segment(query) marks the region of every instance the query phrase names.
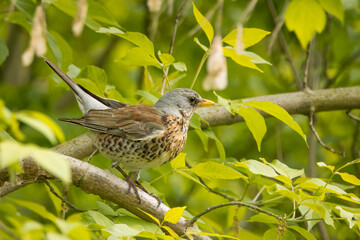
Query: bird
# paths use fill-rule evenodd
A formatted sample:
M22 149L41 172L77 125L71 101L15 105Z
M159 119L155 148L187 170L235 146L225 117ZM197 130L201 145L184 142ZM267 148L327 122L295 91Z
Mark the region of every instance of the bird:
M70 88L74 94L83 116L79 118L61 118L58 120L79 125L86 128L90 129L89 135L97 151L112 161L112 166L119 170L125 177L129 185L129 190L133 189L139 200L141 202L136 186L148 193L138 180L140 171L142 169L159 167L175 158L183 149L186 142L190 119L197 108L201 106L208 106L216 104L213 101L202 98L196 91L185 88L177 88L167 92L152 105L130 105L111 99L103 98L89 91L82 86L76 83L64 72L48 59L44 57L45 61L50 67ZM125 174L126 170L130 174Z

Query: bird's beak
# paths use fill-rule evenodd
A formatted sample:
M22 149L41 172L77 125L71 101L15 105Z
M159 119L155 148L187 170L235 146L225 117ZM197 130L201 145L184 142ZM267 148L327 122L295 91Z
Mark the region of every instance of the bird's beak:
M201 106L206 106L215 105L215 102L211 101L212 100L203 99L203 101L198 104Z

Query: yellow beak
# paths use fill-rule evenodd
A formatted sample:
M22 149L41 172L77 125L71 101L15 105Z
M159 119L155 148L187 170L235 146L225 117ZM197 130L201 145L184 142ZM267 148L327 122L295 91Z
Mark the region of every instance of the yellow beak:
M203 101L198 104L201 106L206 106L215 105L215 102L211 101L212 100L203 99Z

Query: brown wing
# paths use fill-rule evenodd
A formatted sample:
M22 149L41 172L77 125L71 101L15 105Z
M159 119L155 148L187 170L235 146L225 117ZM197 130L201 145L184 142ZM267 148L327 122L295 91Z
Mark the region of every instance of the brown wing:
M91 110L81 118L71 119L60 119L58 120L74 123L96 131L129 138L135 140L145 139L154 137L163 133L165 128L162 118L154 107L150 105L131 105L116 109L95 110Z

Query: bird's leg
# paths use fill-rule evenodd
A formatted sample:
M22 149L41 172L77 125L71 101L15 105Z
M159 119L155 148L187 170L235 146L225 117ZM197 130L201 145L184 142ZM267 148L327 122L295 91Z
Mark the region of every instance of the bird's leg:
M155 198L158 202L158 205L159 207L162 202L161 199L158 197L153 195L153 193L149 193L142 185L138 180L140 176L140 171L131 171L129 174L131 178L135 180L135 183L137 187L138 187L146 193Z
M97 150L96 148L87 159L86 162L89 163L89 162L93 156L99 152L98 148Z
M139 205L141 203L141 199L136 186L137 186L134 182L131 177L130 177L122 170L118 164L117 163L114 167L124 176L128 184L129 184L128 193L130 192L131 188L133 188L135 193L136 194L139 201Z

